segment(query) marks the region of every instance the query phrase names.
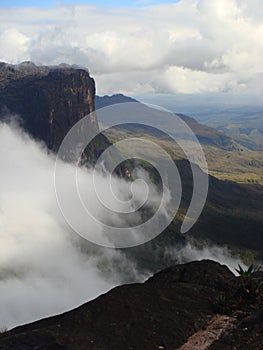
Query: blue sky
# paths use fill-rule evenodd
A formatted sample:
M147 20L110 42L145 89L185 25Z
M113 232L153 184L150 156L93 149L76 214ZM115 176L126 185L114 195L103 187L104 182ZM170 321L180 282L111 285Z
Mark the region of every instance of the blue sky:
M66 0L62 1L46 0L44 1L40 0L0 0L0 7L32 7L30 6L38 7L50 7L55 6L62 3L73 4L89 4L107 6L129 6L127 7L134 6L138 6L151 5L163 3L175 3L180 0L168 0L164 1L156 0Z

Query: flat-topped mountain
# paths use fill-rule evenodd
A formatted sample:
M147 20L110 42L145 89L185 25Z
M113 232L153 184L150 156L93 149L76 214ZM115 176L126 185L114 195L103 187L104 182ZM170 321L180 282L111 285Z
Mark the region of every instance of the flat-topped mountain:
M57 150L61 142L68 131L75 123L86 115L90 115L90 121L91 127L98 129L98 126L95 114L91 114L95 109L95 82L87 70L64 65L51 67L41 66L37 66L32 63L26 63L14 66L1 63L0 68L0 108L3 117L9 113L19 115L22 125L32 136L45 142L49 149Z
M83 70L87 72L89 71L87 69L76 65L70 65L63 63L57 65L49 66L41 65L37 65L30 61L25 61L15 65L4 62L0 62L0 87L2 88L7 86L11 82L18 79L27 77L31 77L31 79L35 79L37 77L42 77L48 75L52 71L65 70L63 71L76 70Z

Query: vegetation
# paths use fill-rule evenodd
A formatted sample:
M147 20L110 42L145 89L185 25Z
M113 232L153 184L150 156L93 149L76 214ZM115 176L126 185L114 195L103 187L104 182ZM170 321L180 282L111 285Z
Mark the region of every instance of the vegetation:
M215 311L221 314L229 314L227 313L231 312L231 303L228 297L225 293L221 293L216 299L216 301L215 305L216 309Z
M203 212L198 221L187 236L195 237L198 240L208 240L219 245L223 245L227 244L231 251L238 251L239 255L244 252L244 263L248 265L255 262L255 260L263 259L262 236L263 211L262 207L263 191L263 187L252 183L248 183L247 179L253 176L258 177L262 175L262 168L252 167L252 163L248 161L252 157L260 159L260 152L254 152L246 150L242 152L238 150L227 150L211 145L205 144L203 147L207 158L210 174L216 173L216 176L221 179L225 179L234 180L243 184L226 181L219 181L214 177L210 177L209 190L207 201ZM183 188L183 195L179 215L176 220L183 221L183 215L188 207L191 199L192 177L191 170L188 163L183 160L185 156L182 150L173 142L167 137L163 137L147 130L133 130L121 128L117 129L112 128L107 130L106 136L113 142L132 137L142 136L148 140L160 145L162 149L167 150L170 155L175 161L181 177ZM165 160L162 155L156 148L148 147L144 147L142 152L141 148L135 149L140 159L144 159L148 155L160 163L163 163L165 169ZM128 151L132 147L136 148L136 143L132 144L127 143ZM125 146L120 153L125 157ZM145 168L147 168L147 164L140 163ZM179 231L180 226L180 222L177 226Z
M246 269L242 268L242 266L238 265L238 268L235 269L238 274L237 282L233 284L233 288L225 292L219 294L215 301L215 311L221 314L231 314L235 310L246 310L252 307L252 309L255 308L255 305L260 305L263 299L263 275L261 272L261 266L252 264Z
M193 125L190 125L199 138L205 153L210 174L220 179L225 180L233 181L244 184L253 185L263 185L263 174L262 170L263 158L263 154L261 150L252 150L245 147L240 147L234 141L231 147L224 147L219 145L219 143L213 143L215 139L218 139L217 135L213 129L208 128L208 130L203 126L197 123ZM176 160L186 157L185 156L180 147L176 146L173 140L158 134L145 130L133 128L133 130L122 128L111 128L104 134L113 142L130 137L145 137L150 140L159 144L162 148L167 149L173 158ZM160 155L156 154L154 155L157 157Z
M255 276L256 273L260 271L261 267L257 265L250 265L248 269L244 269L239 265L238 264L238 269L235 269L238 273L240 280L239 290L241 294L241 297L246 297L252 300L256 299L262 295L263 289L263 277L259 277Z

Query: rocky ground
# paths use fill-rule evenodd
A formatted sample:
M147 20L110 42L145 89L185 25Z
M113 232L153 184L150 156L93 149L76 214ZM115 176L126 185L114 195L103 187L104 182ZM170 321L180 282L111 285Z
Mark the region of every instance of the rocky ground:
M0 336L0 349L23 350L39 349L44 350L61 349L66 350L108 350L125 349L152 350L156 349L183 350L203 350L207 349L216 350L256 350L263 349L263 307L260 292L254 297L246 295L240 279L234 276L226 267L212 261L205 260L200 262L193 262L168 268L158 273L143 284L134 284L121 286L76 309L61 315L49 318L5 332ZM257 278L262 278L259 273Z

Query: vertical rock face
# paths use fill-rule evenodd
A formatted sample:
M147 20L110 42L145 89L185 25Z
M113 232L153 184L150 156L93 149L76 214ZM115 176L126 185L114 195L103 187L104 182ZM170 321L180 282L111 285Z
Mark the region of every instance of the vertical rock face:
M33 63L28 62L18 66L14 66L3 63L0 64L0 105L2 118L8 112L18 114L22 120L23 127L35 138L44 141L50 149L57 151L61 142L69 130L75 123L86 115L89 115L91 127L98 129L98 123L94 112L95 108L95 83L93 78L91 78L88 71L84 69L75 68L70 66L40 67L34 65Z

